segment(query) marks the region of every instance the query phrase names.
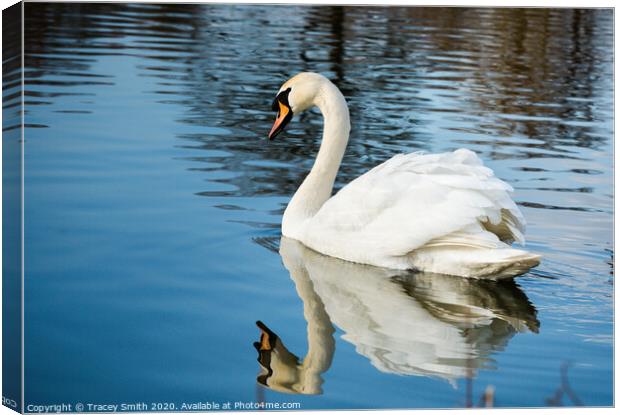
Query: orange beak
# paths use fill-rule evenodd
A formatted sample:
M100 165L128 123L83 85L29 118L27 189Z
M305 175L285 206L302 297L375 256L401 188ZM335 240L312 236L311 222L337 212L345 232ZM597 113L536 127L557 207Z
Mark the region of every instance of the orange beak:
M292 112L289 107L278 100L278 114L276 119L268 136L269 139L271 140L281 132L292 117Z

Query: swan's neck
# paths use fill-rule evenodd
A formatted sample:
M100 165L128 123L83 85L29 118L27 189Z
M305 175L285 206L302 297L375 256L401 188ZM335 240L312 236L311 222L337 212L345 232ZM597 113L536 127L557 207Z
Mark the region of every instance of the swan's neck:
M314 216L325 202L330 198L337 173L345 151L349 136L350 128L349 112L345 99L336 86L330 83L322 85L314 101L315 105L320 109L324 119L324 125L322 141L313 167L293 197L286 210L283 219L283 234L293 236L290 228Z

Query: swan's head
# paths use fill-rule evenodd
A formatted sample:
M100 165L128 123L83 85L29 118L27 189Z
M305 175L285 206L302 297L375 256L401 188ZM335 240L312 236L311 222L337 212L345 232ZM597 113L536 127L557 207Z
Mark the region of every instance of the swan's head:
M268 136L270 140L276 137L285 127L290 121L294 114L298 114L306 110L315 104L315 99L322 86L325 82L330 83L328 79L319 74L310 72L304 72L296 75L283 84L277 94L272 106L272 109L277 112L276 120Z

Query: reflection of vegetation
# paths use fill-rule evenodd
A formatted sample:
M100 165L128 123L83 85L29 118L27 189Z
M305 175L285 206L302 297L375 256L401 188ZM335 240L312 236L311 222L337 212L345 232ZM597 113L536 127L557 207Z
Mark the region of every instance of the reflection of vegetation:
M443 128L463 134L469 144L490 147L492 157L573 157L570 147L597 147L612 135L609 111L598 112L594 101L609 100L611 69L606 56L611 45L612 10L555 9L372 7L249 6L211 5L30 3L26 5L27 45L27 95L31 104L51 103L54 96L86 93L78 85L114 86L114 73L91 73L91 64L102 55L140 56L139 74L155 79L162 103L180 105L187 109L180 120L203 131L179 134L186 147L206 155L191 159L210 166L196 169L226 188L219 196L290 195L308 170L320 136L320 119L310 114L311 122L294 123L283 139L268 145L256 145L265 136L273 115L268 105L282 80L300 70L322 71L335 80L349 100L353 122L351 142L338 178L337 188L397 152L428 148L432 140L442 139L427 127L439 121ZM292 23L282 26L269 17L278 14ZM216 149L226 153L211 156L208 152ZM228 172L227 177L215 177L215 172ZM608 122L601 133L599 120ZM88 104L74 109L88 112ZM260 163L247 164L248 157ZM211 195L209 188L199 194Z
M583 406L583 403L576 393L571 387L568 380L568 369L571 365L567 362L564 362L560 368L560 384L553 395L545 399L546 406L556 407L563 406L563 397L566 396L570 401L573 406ZM495 395L495 388L491 385L489 385L481 396L477 407L494 407ZM466 407L473 407L471 393L471 388L468 388L468 395L466 401Z
M575 392L570 386L568 379L568 369L570 366L569 362L564 362L561 367L560 370L561 379L560 384L553 396L546 399L547 405L552 406L563 406L562 401L563 395L569 398L573 405L578 406L582 406L583 404L580 399Z
M20 8L14 6L3 11L3 40L2 44L3 52L3 60L2 64L3 70L2 80L3 90L3 123L2 128L4 133L13 130L20 130L21 124L20 108L21 104L21 62L22 58L21 51L21 12ZM9 135L16 140L20 140L21 131L6 134L3 144L6 145L5 152L8 149ZM13 151L20 151L16 147ZM4 170L5 174L9 170ZM8 156L4 160L8 160Z
M595 114L592 98L603 93L608 86L602 79L606 74L594 66L604 49L609 46L609 39L602 35L597 27L606 18L606 14L583 10L568 10L559 14L557 10L542 9L533 14L531 10L507 9L493 9L489 19L499 37L497 42L483 46L489 54L496 54L498 60L490 65L479 66L475 80L479 85L471 89L483 92L472 95L473 100L484 110L496 113L491 123L508 135L518 134L544 141L536 144L535 149L553 150L556 157L566 157L560 146L592 147L606 141L607 137L593 135L588 122L601 121L600 114ZM536 152L524 149L523 156L536 156Z

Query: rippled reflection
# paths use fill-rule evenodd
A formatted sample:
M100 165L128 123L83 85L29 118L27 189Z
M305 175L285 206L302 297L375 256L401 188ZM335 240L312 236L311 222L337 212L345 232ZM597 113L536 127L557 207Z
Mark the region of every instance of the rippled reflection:
M90 71L91 63L103 56L143 57L139 76L155 78L161 103L187 105L183 123L206 127L205 132L180 134L184 148L225 151L216 155L191 158L210 183L225 184L228 190L205 189L197 194L213 196L291 195L310 165L320 134L320 118L308 116L308 122L292 124L285 141L257 146L255 141L264 139L272 117L268 105L281 82L300 70L321 71L340 87L350 103L353 127L351 141L337 182L338 187L397 152L432 148L434 143L451 148L464 145L477 150L487 159L582 158L576 148L599 148L611 135L611 119L600 105L611 104L610 96L600 100L610 86L609 67L602 64L612 43L607 33L612 15L604 10L456 8L441 9L389 7L308 7L135 4L38 4L26 8L29 31L26 60L26 93L30 105L50 104L55 97L74 96L74 106L63 111L88 114L97 98L83 86L114 86L114 74ZM264 31L262 25L275 13L291 22ZM226 179L212 173L228 171ZM606 123L603 131L596 122Z
M495 363L491 355L504 349L514 333L531 331L537 333L539 328L536 309L513 280L497 282L476 280L433 274L418 273L412 274L356 264L321 255L288 238L282 238L280 248L283 263L288 270L304 305L304 316L307 322L308 353L301 360L286 348L281 338L262 322L257 323L261 331L260 341L255 343L262 369L258 379L259 383L281 392L312 394L321 393L321 374L329 369L334 354L333 323L344 332L343 338L354 345L357 352L365 357L380 371L394 374L436 377L453 382L460 378L474 378L478 369L492 369Z

